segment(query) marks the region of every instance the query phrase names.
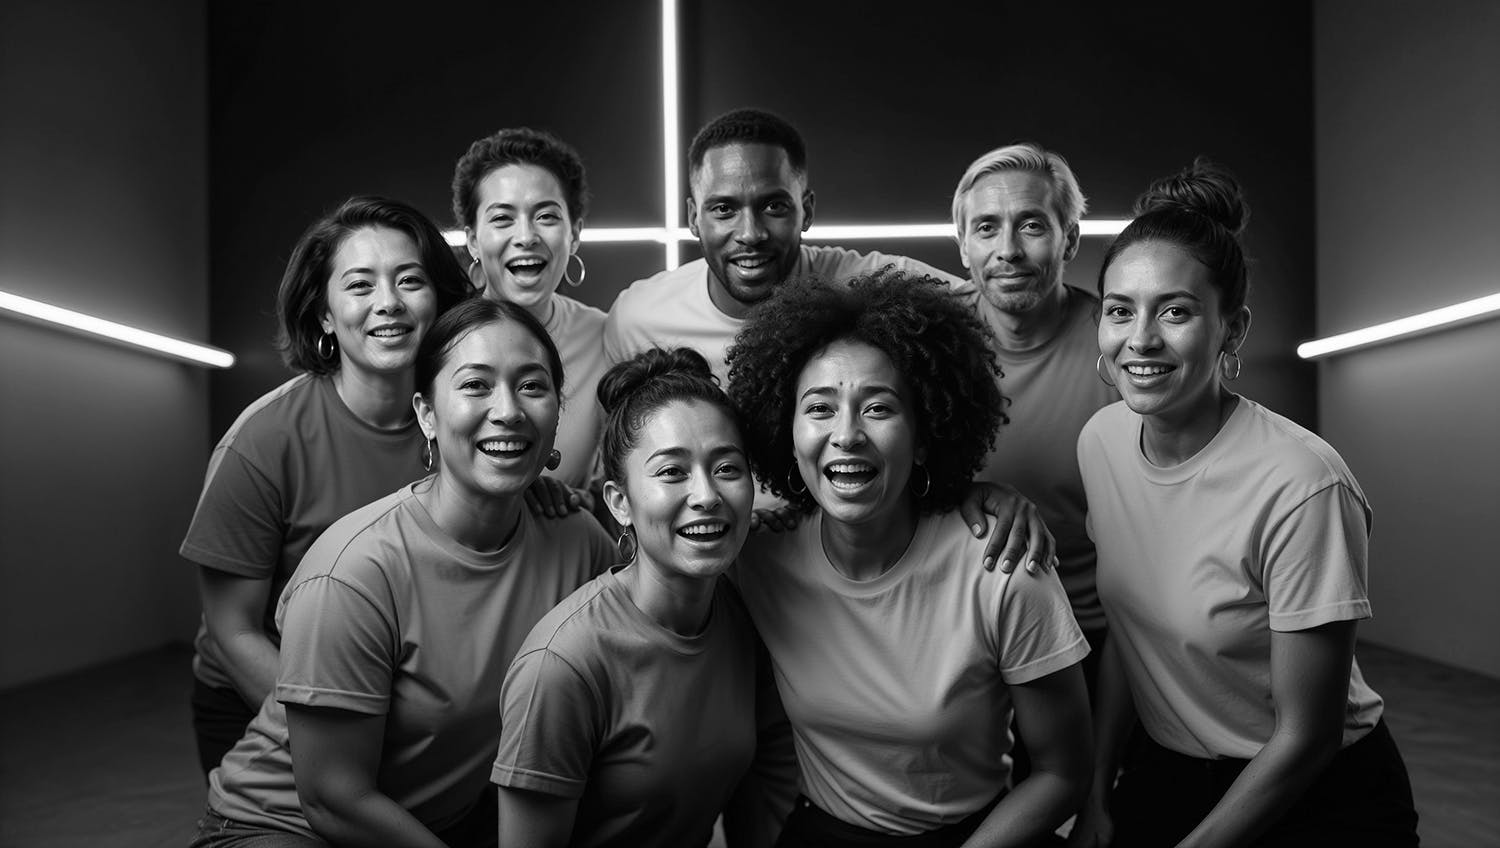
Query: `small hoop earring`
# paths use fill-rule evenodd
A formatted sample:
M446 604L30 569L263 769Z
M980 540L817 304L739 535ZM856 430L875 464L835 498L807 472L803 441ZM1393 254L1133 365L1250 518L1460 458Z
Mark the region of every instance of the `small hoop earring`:
M570 254L568 259L565 263L564 281L569 285L576 288L582 285L586 277L586 267L581 257L578 253L575 252ZM577 260L579 265L580 271L576 280L568 276L567 261Z
M1100 379L1109 387L1116 387L1116 383L1108 379L1104 366L1104 355L1101 353L1096 362L1096 372Z
M333 333L326 333L318 337L316 344L317 352L320 358L326 361L331 361L335 358L337 351L336 342Z
M930 472L922 463L916 463L913 467L924 471L924 484L920 491L913 491L917 498L921 498L927 496L930 491L931 485L931 477Z
M805 482L799 491L793 483L794 479L801 481L800 476L795 465L788 469L787 478L787 489L790 494L797 495L802 495L808 492Z
M545 468L548 470L556 470L560 465L562 456L559 450L553 448L549 453L545 462Z
M632 531L631 527L627 525L622 531L616 543L617 552L625 562L633 562L637 553L637 544Z
M424 444L423 455L422 457L425 470L429 473L433 471L435 458L435 439L429 439Z
M1237 352L1229 351L1222 351L1220 357L1219 365L1221 374L1226 381L1233 381L1238 379L1241 373L1242 367L1242 362L1240 357ZM1232 357L1232 372L1230 366L1230 360Z

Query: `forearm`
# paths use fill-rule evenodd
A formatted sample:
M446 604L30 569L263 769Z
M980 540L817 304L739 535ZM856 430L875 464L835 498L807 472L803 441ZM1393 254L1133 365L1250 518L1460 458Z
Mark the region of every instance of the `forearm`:
M210 629L210 635L223 661L222 665L234 688L252 710L257 710L274 688L279 668L279 650L262 630L246 628L223 634L216 634Z
M1125 675L1124 668L1113 639L1107 639L1098 672L1097 686L1099 690L1093 719L1095 752L1090 798L1107 805L1128 741L1137 721L1137 714Z
M1081 802L1088 788L1088 780L1083 774L1073 778L1057 773L1035 770L1011 790L992 811L964 844L964 848L996 848L1034 844L1042 837L1051 833L1069 817Z
M1248 844L1283 816L1320 776L1338 750L1336 746L1298 739L1287 733L1276 733L1250 762L1207 816L1180 844L1181 848L1208 846L1215 848L1230 848Z
M408 811L386 795L373 789L361 793L332 798L303 798L304 811L313 830L321 837L332 844L354 848L445 848L444 843Z

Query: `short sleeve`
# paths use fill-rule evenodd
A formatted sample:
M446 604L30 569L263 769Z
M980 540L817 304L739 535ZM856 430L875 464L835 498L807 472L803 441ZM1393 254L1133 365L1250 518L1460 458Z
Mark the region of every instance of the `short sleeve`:
M491 781L501 786L535 791L564 798L582 797L594 756L603 734L603 708L593 690L571 665L550 650L538 649L518 657L507 674L501 693L501 734L497 757L491 772Z
M275 689L275 698L282 703L314 707L328 707L375 715L387 713L397 660L395 652L398 640L393 618L375 604L364 592L333 576L321 575L309 578L289 590L281 617L280 671Z
M1367 586L1368 540L1368 511L1364 500L1348 486L1336 483L1307 498L1269 531L1264 554L1264 586L1271 630L1284 632L1309 629L1334 621L1365 619L1371 615Z
M999 648L1001 677L1008 684L1023 684L1068 667L1082 660L1089 652L1089 647L1075 619L1068 599L1055 572L1050 570L1035 576L1018 569L1008 577L999 610Z
M932 277L942 281L957 292L961 293L965 291L967 280L910 257L872 252L865 255L866 264L874 271L887 265L894 265L907 274Z
M629 289L619 295L605 319L602 334L602 343L606 365L614 365L630 357L623 327L627 320L623 314L630 308L626 302Z
M271 579L279 562L286 533L282 505L282 493L276 483L230 446L220 446L211 460L200 499L180 550L182 556L203 566L247 577Z

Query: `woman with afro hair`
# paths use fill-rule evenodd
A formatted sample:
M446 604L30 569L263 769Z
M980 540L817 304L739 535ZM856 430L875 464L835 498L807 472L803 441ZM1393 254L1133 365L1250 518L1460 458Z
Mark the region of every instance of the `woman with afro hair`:
M889 270L844 282L791 280L752 314L729 354L730 394L741 416L752 467L773 492L808 515L792 533L752 535L736 568L742 595L766 644L794 734L803 792L777 845L1023 845L1044 838L1071 814L1087 789L1090 760L1087 696L1078 662L1089 652L1056 575L979 569L983 548L957 511L1005 416L988 330L941 282ZM1034 770L1008 792L1011 710L1017 712Z

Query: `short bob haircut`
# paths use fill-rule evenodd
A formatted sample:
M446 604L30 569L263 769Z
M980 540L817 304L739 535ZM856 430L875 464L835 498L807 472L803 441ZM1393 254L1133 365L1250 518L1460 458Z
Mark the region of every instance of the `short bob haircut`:
M689 178L695 178L702 167L707 152L712 149L733 144L764 144L780 148L786 153L788 162L796 174L805 176L807 168L807 154L803 138L794 126L784 119L772 113L757 109L741 108L718 116L700 129L688 147Z
M456 164L451 187L452 212L459 227L470 228L476 224L478 198L477 185L492 171L508 165L532 165L550 172L558 181L563 191L571 224L577 226L587 215L590 198L584 165L575 148L547 132L523 127L501 130L473 142Z
M598 383L597 397L606 414L601 450L605 479L624 485L625 477L624 461L638 441L641 429L657 411L674 402L700 402L721 410L738 429L738 416L704 357L695 350L680 347L670 350L652 348L615 365L606 372Z
M892 267L842 283L810 278L788 281L752 312L728 354L731 398L739 412L752 466L762 484L804 513L816 506L806 488L793 492L788 478L796 469L792 432L798 381L808 362L835 341L851 340L882 350L904 380L916 426L916 445L926 448L930 486L915 501L922 512L953 510L967 494L973 475L980 469L1005 418L991 331L942 281L905 272Z
M337 209L318 220L302 235L292 252L278 290L276 308L279 324L276 346L287 366L295 371L319 375L335 373L341 366L341 353L335 348L334 356L325 360L318 352L318 341L324 333L320 322L327 309L327 293L334 255L347 237L359 229L388 228L411 236L435 292L439 316L473 293L473 287L436 226L418 210L402 202L378 196L354 196L342 203Z
M1229 316L1246 304L1249 291L1248 262L1239 238L1251 214L1239 183L1227 169L1201 156L1191 165L1175 175L1156 180L1135 202L1135 217L1107 249L1099 271L1098 290L1102 299L1105 273L1123 251L1133 245L1144 242L1162 242L1180 247L1210 271L1212 283L1220 296L1219 314Z
M445 313L435 322L419 344L415 366L415 384L418 391L431 398L434 391L434 383L453 347L472 330L492 324L510 321L519 324L541 343L546 352L549 372L553 379L554 391L561 400L563 391L564 373L560 355L554 341L539 320L523 307L507 302L475 297L466 300Z
M962 175L954 194L951 212L957 239L962 243L967 222L964 218L964 200L976 182L987 175L1004 171L1023 171L1037 173L1046 177L1053 188L1056 206L1054 210L1063 229L1067 230L1078 223L1087 210L1087 202L1070 167L1062 156L1031 142L1022 142L994 149L975 160Z

